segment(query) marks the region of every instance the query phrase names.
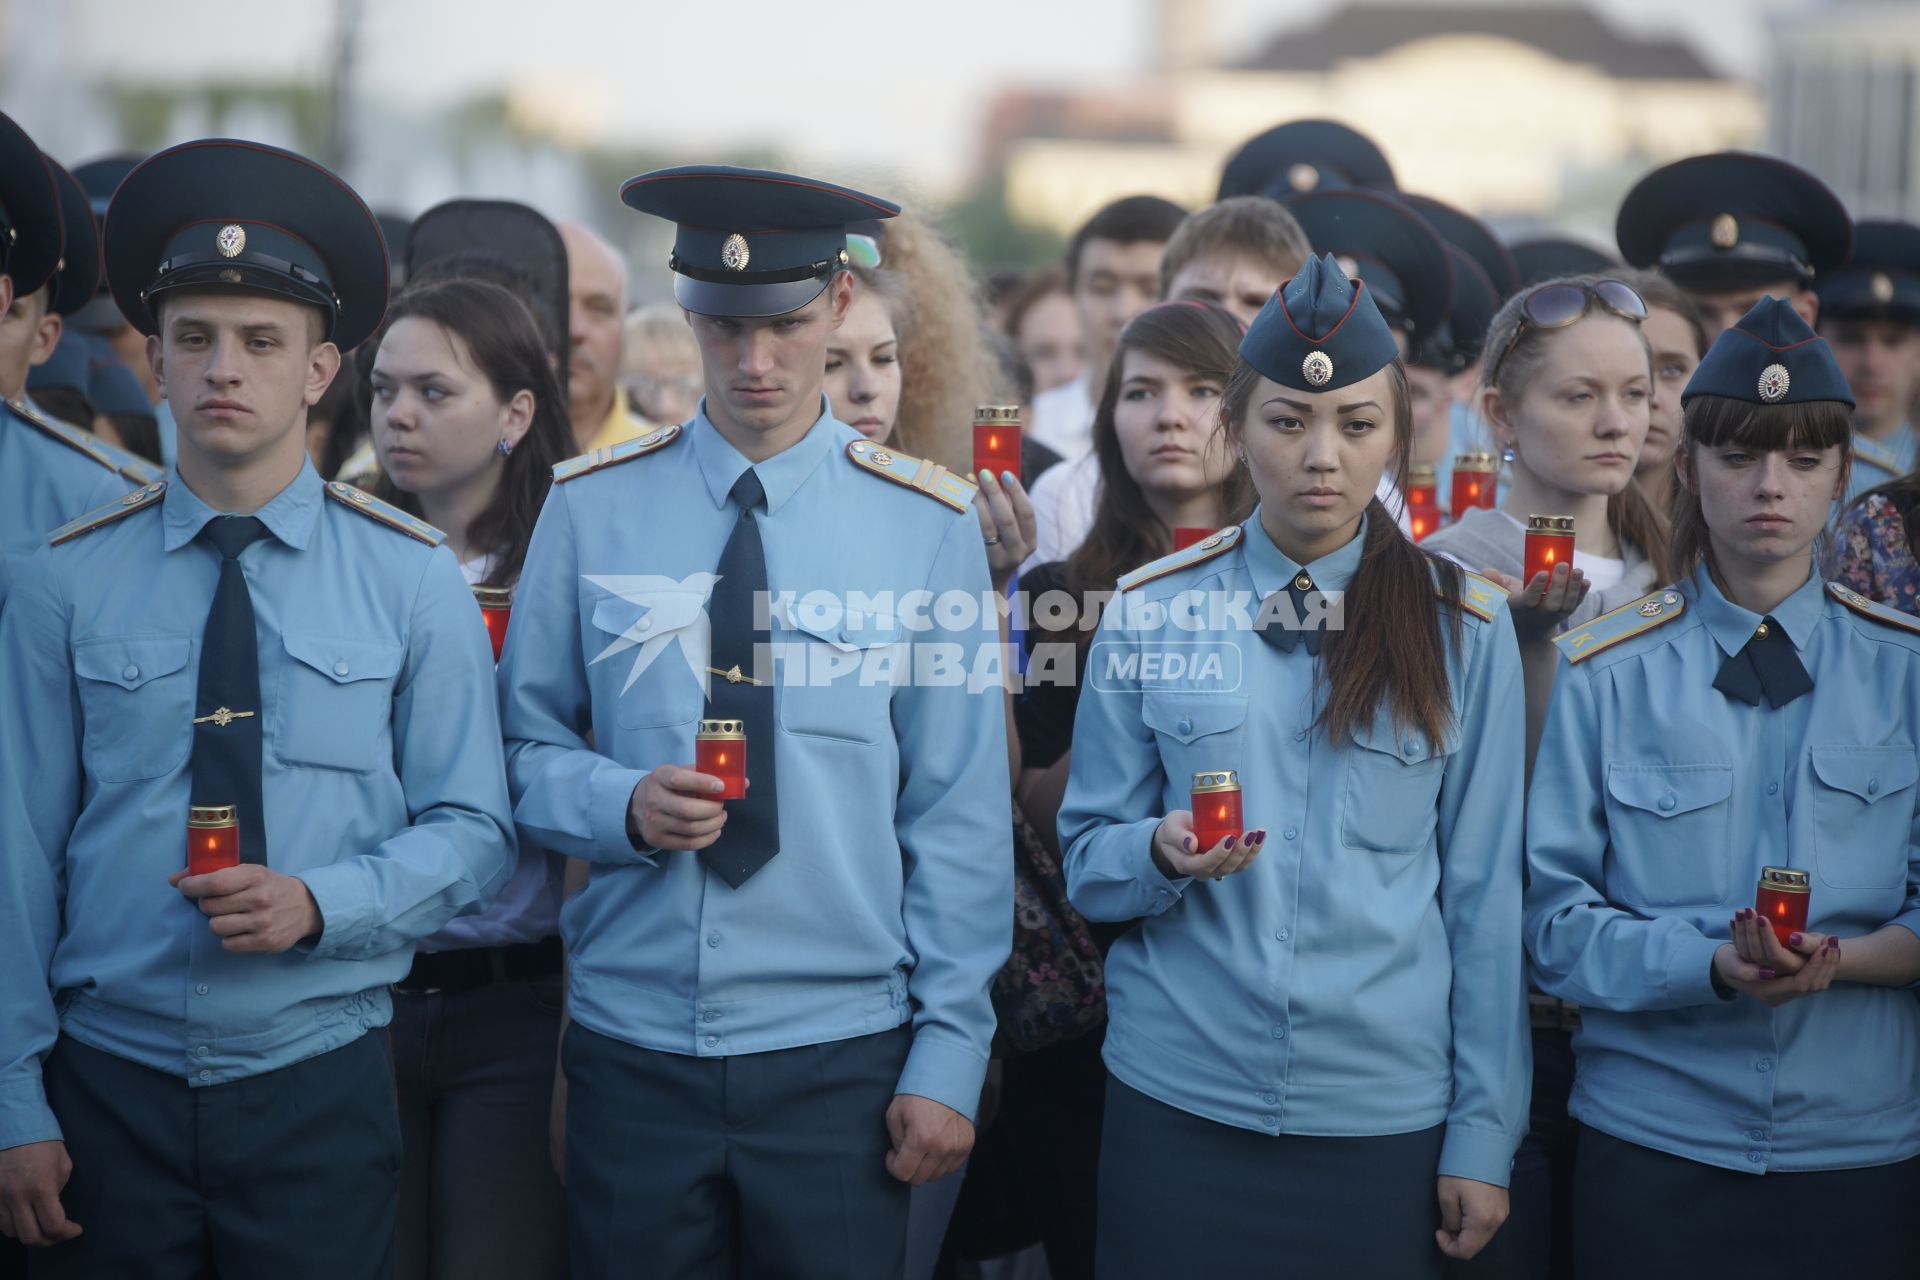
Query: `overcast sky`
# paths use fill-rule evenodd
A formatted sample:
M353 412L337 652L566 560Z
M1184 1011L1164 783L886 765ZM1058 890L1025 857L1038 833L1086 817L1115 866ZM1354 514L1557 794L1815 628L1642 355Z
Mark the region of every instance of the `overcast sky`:
M346 0L363 11L356 88L364 101L428 110L516 84L547 87L544 96L576 108L609 139L689 152L742 144L774 145L798 159L843 166L871 163L914 173L935 184L968 167L980 108L998 85L1120 85L1153 62L1159 0L967 0L951 5L919 0L692 0ZM198 82L217 77L315 80L325 74L337 0L0 0L5 69L17 78L7 104L19 111L17 76L46 72L36 46L53 40L65 46L58 61L127 80ZM1595 6L1630 28L1678 31L1713 65L1737 74L1763 65L1766 13L1806 8L1813 0L1595 0ZM1331 7L1328 0L1200 0L1211 11L1217 51L1230 59Z

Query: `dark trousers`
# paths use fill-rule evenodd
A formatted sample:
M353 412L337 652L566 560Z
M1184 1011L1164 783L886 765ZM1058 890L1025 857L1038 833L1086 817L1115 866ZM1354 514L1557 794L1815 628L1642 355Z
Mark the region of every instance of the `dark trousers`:
M1511 1177L1509 1217L1486 1247L1470 1261L1446 1263L1448 1280L1571 1280L1573 1269L1571 1230L1576 1141L1580 1128L1567 1112L1575 1067L1570 1030L1538 1027L1532 1031L1533 1067L1529 1130L1517 1152Z
M62 1126L74 1171L62 1197L68 1216L85 1230L79 1238L32 1254L31 1275L62 1280L254 1280L381 1280L391 1274L395 1194L401 1149L387 1036L374 1031L337 1050L253 1078L190 1089L186 1082L62 1037L45 1062L43 1077L49 1104Z
M396 1244L397 1280L556 1280L565 1275L565 1195L550 1158L549 1121L563 1003L562 978L555 974L432 994L395 993L392 1038L405 1157L400 1180Z
M563 1065L569 1084L566 1149L569 1253L574 1280L819 1277L823 1280L899 1280L904 1263L909 1188L888 1175L884 1163L890 1144L884 1119L912 1040L909 1028L841 1041L731 1058L703 1058L641 1049L572 1023L564 1034Z
M1439 1276L1437 1166L1444 1126L1387 1137L1331 1138L1253 1133L1191 1115L1115 1081L1108 1088L1100 1169L1097 1269L1105 1280L1161 1280L1181 1276L1262 1277L1344 1277L1408 1280Z
M1076 1039L1008 1059L1003 1067L1000 1121L1013 1156L1011 1175L1040 1235L1052 1280L1089 1280L1094 1274L1097 1191L1107 1074L1101 1059L1104 1025Z
M1577 1162L1574 1219L1575 1275L1582 1280L1644 1280L1654 1275L1909 1277L1920 1270L1920 1157L1885 1166L1822 1172L1752 1175L1705 1164L1625 1142L1591 1128L1583 1128Z

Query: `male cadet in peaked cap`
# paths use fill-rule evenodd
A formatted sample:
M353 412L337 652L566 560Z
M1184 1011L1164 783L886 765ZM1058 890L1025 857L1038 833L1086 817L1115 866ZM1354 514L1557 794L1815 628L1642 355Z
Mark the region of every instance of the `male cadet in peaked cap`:
M50 354L60 329L57 319L43 326L57 288L84 270L86 255L94 252L90 234L70 274L63 256L67 242L55 170L24 131L11 119L0 114L0 609L8 596L8 562L16 562L43 543L50 529L134 487L113 453L83 430L47 419L23 403L27 371L47 329L53 334L40 358Z
M899 1277L910 1185L952 1173L966 1156L995 1024L987 985L1009 952L1012 898L1005 727L999 678L969 679L997 641L992 614L930 607L980 599L990 580L970 482L873 442L834 418L821 392L826 344L853 296L844 243L848 223L898 213L884 200L795 175L706 165L641 174L623 189L627 205L678 224L670 266L701 350L706 394L694 419L563 463L532 540L499 673L515 817L525 838L596 866L562 918L570 962L566 1147L570 1257L577 1274ZM746 797L719 802L720 777L695 771L697 729L745 749Z
M1217 199L1240 195L1264 195L1277 199L1320 189L1356 187L1392 192L1398 188L1390 163L1374 141L1352 128L1335 120L1309 119L1286 122L1265 131L1246 141L1224 165Z
M1896 220L1867 220L1857 224L1853 254L1846 266L1818 277L1819 333L1825 337L1854 397L1853 469L1847 499L1913 471L1920 439L1911 416L1920 393L1920 226Z
M390 1272L399 1133L388 1047L389 984L408 971L414 941L484 901L510 872L514 852L487 643L470 591L437 531L346 486L324 484L306 461L304 412L386 309L386 249L365 204L332 174L295 154L246 142L208 139L168 150L139 165L118 189L105 225L106 268L119 307L140 330L180 429L177 473L71 522L19 564L0 636L0 1046L0 1230L47 1251L35 1264L58 1276L366 1277Z
M1819 308L1813 288L1819 274L1845 263L1852 246L1852 220L1837 197L1814 176L1778 158L1742 152L1722 152L1683 159L1648 173L1625 197L1617 217L1616 235L1621 253L1630 266L1658 269L1688 294L1705 320L1710 338L1737 322L1765 295L1784 295L1811 326Z

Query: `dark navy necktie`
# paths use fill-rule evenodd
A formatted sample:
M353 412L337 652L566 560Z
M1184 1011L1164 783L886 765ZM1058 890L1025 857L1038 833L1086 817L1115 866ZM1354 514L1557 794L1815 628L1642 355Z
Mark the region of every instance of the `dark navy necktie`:
M709 602L710 640L709 702L712 718L743 720L746 732L749 788L746 798L727 802L727 821L718 839L699 854L704 864L734 888L741 886L780 851L775 762L774 694L771 668L759 670L755 654L769 654L770 638L763 613L756 617L755 599L764 601L768 586L764 549L754 510L764 502L764 489L750 466L735 483L729 495L740 513L717 567L718 579Z
M263 729L255 616L239 555L251 543L268 535L267 527L255 516L218 517L204 526L201 536L222 554L219 577L202 640L190 772L192 805L236 806L242 862L267 863L263 807L262 774Z
M1309 612L1308 598L1318 590L1308 574L1301 570L1283 591L1276 591L1262 601L1261 614L1267 620L1257 629L1261 638L1282 653L1291 653L1298 645L1303 645L1309 655L1319 655L1326 616L1325 608ZM1291 618L1278 602L1283 595L1290 601Z
M1778 708L1811 691L1814 686L1790 639L1774 618L1768 615L1759 625L1747 643L1724 661L1713 686L1731 698L1757 707L1763 696L1770 707Z

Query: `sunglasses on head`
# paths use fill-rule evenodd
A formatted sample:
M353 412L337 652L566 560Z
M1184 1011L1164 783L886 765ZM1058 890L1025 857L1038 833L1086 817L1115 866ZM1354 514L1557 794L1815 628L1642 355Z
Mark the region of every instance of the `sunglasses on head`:
M870 268L878 268L883 261L878 238L864 233L849 232L846 237L848 256L852 262Z
M1499 372L1529 326L1541 330L1566 327L1584 317L1596 302L1614 314L1638 323L1649 314L1644 299L1630 286L1616 279L1604 279L1590 283L1551 283L1539 286L1523 298L1520 308L1520 320L1492 369L1487 382L1497 384Z

